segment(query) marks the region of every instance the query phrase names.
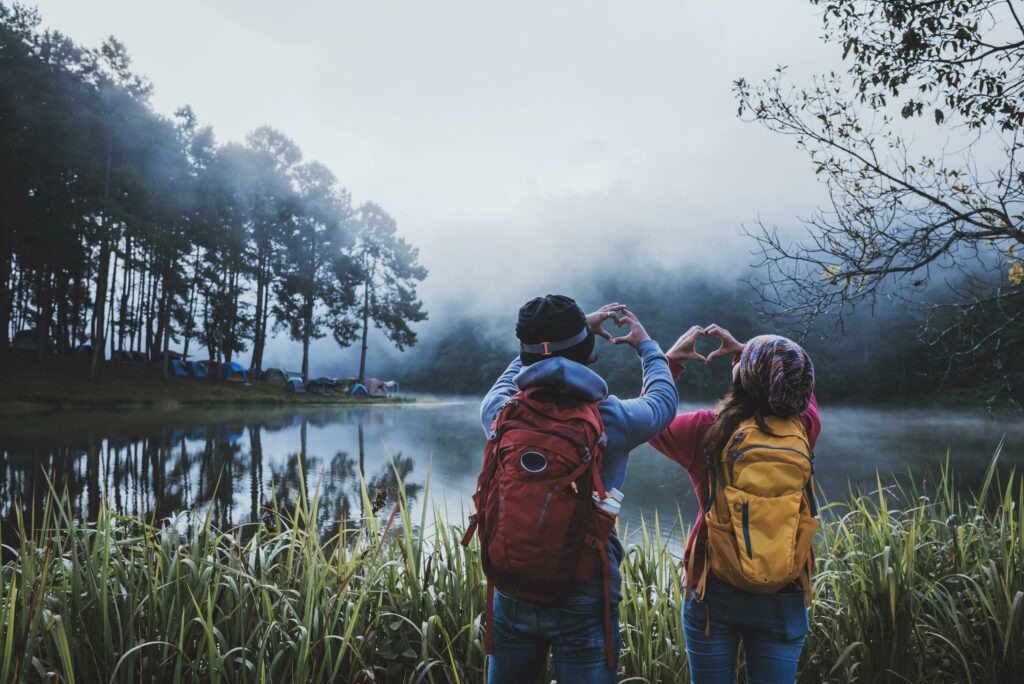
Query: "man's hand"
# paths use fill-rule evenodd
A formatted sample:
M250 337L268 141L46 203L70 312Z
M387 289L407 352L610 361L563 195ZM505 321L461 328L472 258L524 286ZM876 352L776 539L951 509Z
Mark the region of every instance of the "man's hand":
M640 344L651 339L641 323L634 314L627 309L623 308L620 313L616 316L615 321L616 327L628 326L629 330L626 335L612 339L613 344L628 344L637 350Z
M693 326L682 335L678 339L665 355L676 362L681 362L687 360L698 360L707 363L708 359L696 351L696 344L699 339L706 337L708 333L700 326Z
M598 310L586 316L586 323L591 332L598 336L602 337L608 341L613 343L613 336L602 326L607 320L612 319L617 322L621 312L625 311L625 305L615 303L604 305Z
M705 330L706 334L718 337L721 341L720 347L708 354L705 363L709 364L718 357L734 355L742 353L744 347L744 343L739 342L729 331L715 324L711 324Z

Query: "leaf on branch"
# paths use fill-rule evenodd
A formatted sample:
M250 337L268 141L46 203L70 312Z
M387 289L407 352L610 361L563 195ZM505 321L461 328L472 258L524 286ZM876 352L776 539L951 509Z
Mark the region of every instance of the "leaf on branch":
M1024 261L1016 261L1010 266L1008 274L1008 279L1011 285L1018 286L1024 284Z

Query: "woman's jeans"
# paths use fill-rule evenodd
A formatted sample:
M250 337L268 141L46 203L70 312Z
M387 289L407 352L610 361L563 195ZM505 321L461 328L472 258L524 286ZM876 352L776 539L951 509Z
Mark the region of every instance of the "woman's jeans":
M795 681L800 656L808 630L808 617L803 590L795 585L774 594L756 594L736 589L712 577L708 579L706 595L701 601L693 595L682 611L691 679L694 684L733 684L736 680L736 664L739 642L743 642L746 666L746 681L750 684L791 684ZM704 634L710 617L710 632Z
M559 684L591 683L598 684L616 682L616 671L607 668L604 632L604 600L585 594L572 594L554 606L517 599L496 590L493 607L493 632L494 654L489 660L488 684L528 684L536 682L544 666L549 647L552 651L556 677ZM619 651L618 604L612 604L612 628L616 658Z

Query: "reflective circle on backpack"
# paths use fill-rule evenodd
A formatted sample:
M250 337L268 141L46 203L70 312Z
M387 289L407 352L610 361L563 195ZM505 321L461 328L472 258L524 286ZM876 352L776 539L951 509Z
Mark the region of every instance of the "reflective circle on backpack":
M545 470L547 466L547 459L543 454L533 451L523 453L520 459L521 466L527 471L536 473Z

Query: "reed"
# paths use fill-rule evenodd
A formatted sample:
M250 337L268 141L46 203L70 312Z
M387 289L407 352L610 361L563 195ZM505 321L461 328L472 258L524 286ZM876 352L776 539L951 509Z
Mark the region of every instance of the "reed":
M269 519L227 530L215 530L208 519L193 513L154 523L115 515L103 506L98 520L86 525L74 517L63 496L50 495L39 520L17 520L18 540L1 540L12 559L3 565L0 592L0 681L135 682L241 682L330 681L481 682L485 658L480 621L486 591L476 546L460 547L461 530L424 504L415 516L400 485L399 502L380 520L370 517L356 529L341 529L325 538L317 529L321 503L317 486L289 508L271 501ZM995 478L995 459L982 489L969 497L957 496L948 467L928 494L894 485L824 506L812 622L800 678L804 682L987 682L1020 681L1024 672L1024 484L1013 477L1002 487ZM682 579L678 561L664 540L687 534L681 519L667 535L657 517L630 533L623 573L621 679L634 682L688 681L681 621ZM363 485L364 507L371 505Z

